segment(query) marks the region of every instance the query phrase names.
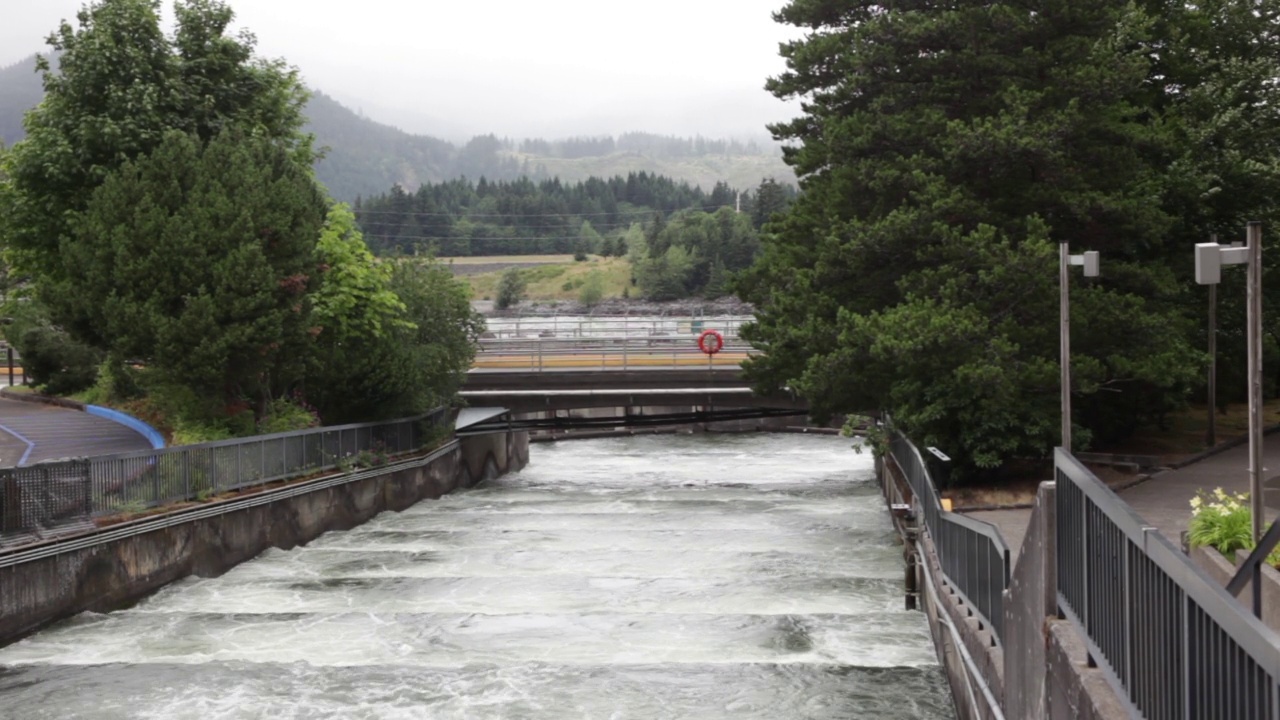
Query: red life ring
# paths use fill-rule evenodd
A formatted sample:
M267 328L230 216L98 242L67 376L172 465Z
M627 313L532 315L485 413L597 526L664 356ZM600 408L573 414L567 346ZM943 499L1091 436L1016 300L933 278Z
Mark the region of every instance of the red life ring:
M702 332L698 339L698 346L701 351L709 356L720 352L724 346L724 340L723 336L719 331L713 330L707 330Z

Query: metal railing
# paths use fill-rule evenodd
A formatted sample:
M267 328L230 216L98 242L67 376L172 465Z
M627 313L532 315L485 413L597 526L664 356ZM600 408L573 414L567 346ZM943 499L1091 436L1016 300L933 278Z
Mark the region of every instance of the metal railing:
M890 441L890 453L911 488L916 503L924 517L924 524L932 539L944 576L991 630L996 642L1002 642L1004 613L1003 594L1009 583L1011 566L1008 547L996 526L944 510L932 478L919 450L903 435L893 431Z
M383 457L421 449L434 429L447 421L448 409L440 408L421 416L385 422L325 427L202 444L41 463L37 465L0 469L0 536L39 534L66 525L84 524L89 518L136 512L163 505L210 498L225 493L344 466L350 462L379 462Z
M1104 670L1135 710L1149 720L1189 720L1216 718L1280 719L1280 638L1208 577L1168 540L1071 455L1060 448L1054 452L1057 493L1056 535L1058 608L1086 639L1091 658Z
M604 336L626 336L630 337L696 335L707 329L716 329L727 338L737 338L740 326L754 320L751 315L679 316L596 316L585 315L581 316L520 316L505 318L490 318L486 320L487 332L498 338L547 336L582 338Z
M487 338L480 342L480 351L473 362L473 368L483 370L497 369L539 371L557 369L617 369L711 367L735 367L755 350L749 345L733 338L725 338L725 345L718 354L709 357L698 348L696 336L677 337L663 336L595 336L582 338L566 337Z

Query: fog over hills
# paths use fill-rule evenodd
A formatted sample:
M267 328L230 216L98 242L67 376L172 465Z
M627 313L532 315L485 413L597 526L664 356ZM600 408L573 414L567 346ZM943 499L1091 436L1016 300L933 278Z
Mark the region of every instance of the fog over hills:
M543 136L554 140L500 137L452 127L449 141L433 135L411 133L358 112L317 89L308 105L309 128L325 155L316 168L318 177L338 200L354 201L357 197L383 193L395 184L414 190L419 184L462 177L500 179L557 177L569 181L647 171L710 189L718 180L743 189L757 186L765 177L792 184L795 177L783 162L778 147L763 132L739 141L643 133L603 134L565 138L563 133L549 132ZM0 69L0 138L9 146L22 138L22 115L41 100L43 92L33 57ZM434 119L420 116L414 125L429 126Z

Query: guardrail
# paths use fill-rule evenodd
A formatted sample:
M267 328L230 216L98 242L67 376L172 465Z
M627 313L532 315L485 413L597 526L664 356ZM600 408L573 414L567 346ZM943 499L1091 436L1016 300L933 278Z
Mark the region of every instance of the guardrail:
M405 453L421 448L433 429L447 421L447 409L441 408L420 416L386 422L325 427L202 444L42 463L30 466L0 469L0 537L25 535L85 524L92 517L135 512L162 505L207 498L272 482L337 468L358 459L363 452L373 454L366 460L376 462L381 456Z
M1206 575L1156 529L1146 524L1129 506L1070 454L1059 448L1054 452L1057 486L1057 607L1086 639L1091 658L1108 673L1116 688L1149 720L1219 718L1280 719L1280 638Z
M729 339L719 353L709 357L699 350L696 336L677 337L663 336L601 336L589 338L491 338L482 340L472 367L479 369L501 369L539 371L554 369L603 369L715 367L736 366L755 350L750 345Z
M903 435L893 431L890 441L890 454L906 479L924 518L924 524L932 539L943 573L967 604L973 607L998 642L1002 642L1004 613L1003 594L1009 583L1011 566L1009 549L998 530L993 525L944 510L929 470L918 449Z

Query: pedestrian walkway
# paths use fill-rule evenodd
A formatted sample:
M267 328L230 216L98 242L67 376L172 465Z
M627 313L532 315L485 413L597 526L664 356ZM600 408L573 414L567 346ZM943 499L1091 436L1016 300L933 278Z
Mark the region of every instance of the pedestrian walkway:
M1176 546L1181 546L1181 535L1187 528L1191 515L1190 501L1201 489L1210 492L1218 487L1231 494L1249 492L1249 449L1246 442L1178 469L1159 472L1149 478L1118 493L1149 525L1156 528ZM1024 509L966 512L968 517L991 523L999 529L1011 551L1011 560L1014 564L1026 532L1032 510ZM1264 438L1263 473L1268 524L1280 514L1280 434Z
M1120 497L1132 506L1140 516L1177 545L1191 517L1190 501L1201 488L1209 492L1219 487L1229 493L1249 493L1249 446L1245 443L1182 468L1156 474L1148 480L1119 493ZM1264 437L1263 474L1264 484L1268 489L1264 494L1268 523L1275 519L1280 501L1280 478L1276 477L1280 467L1280 436Z
M77 410L36 403L0 398L0 467L11 467L64 458L93 456L152 449L150 442L139 433L118 423Z

